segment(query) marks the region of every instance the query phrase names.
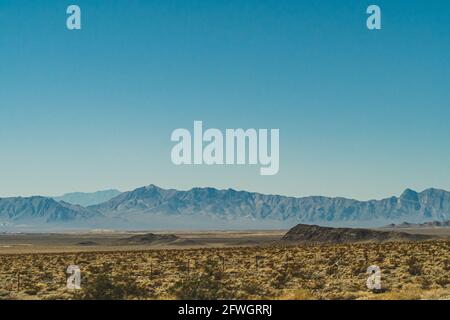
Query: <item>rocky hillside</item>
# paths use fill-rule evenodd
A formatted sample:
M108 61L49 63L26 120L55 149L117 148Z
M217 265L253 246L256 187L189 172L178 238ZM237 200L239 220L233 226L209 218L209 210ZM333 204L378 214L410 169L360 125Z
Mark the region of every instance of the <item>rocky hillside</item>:
M337 228L323 227L315 225L309 225L299 224L288 231L282 239L283 242L314 243L331 243L335 244L339 243L362 242L374 242L397 241L401 240L408 241L414 241L430 239L433 237L422 235L414 235L401 232L371 230L369 229Z

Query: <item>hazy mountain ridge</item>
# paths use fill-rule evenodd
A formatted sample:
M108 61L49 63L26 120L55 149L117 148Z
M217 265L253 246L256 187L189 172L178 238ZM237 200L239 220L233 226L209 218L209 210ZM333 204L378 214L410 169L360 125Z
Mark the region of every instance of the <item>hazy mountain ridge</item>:
M401 196L379 200L361 201L343 198L331 198L316 196L298 198L263 194L232 190L219 190L212 188L194 188L188 191L166 190L150 185L120 195L104 203L89 208L110 216L119 214L124 215L137 212L148 214L155 213L162 213L168 215L195 215L219 217L223 219L249 218L256 220L294 220L304 222L354 222L383 220L388 221L418 221L422 222L434 220L442 221L450 218L450 192L436 189L428 189L420 193L409 189L405 190Z
M110 189L108 190L104 190L90 193L80 192L67 193L61 196L51 197L57 201L63 201L71 204L85 206L89 206L99 204L105 202L122 193L121 191L114 189Z
M133 228L185 228L188 223L191 228L262 228L274 228L287 227L300 223L340 226L381 226L391 223L400 223L406 221L410 223L422 223L430 221L443 221L450 220L450 192L437 189L428 189L419 193L409 189L405 190L400 197L392 197L380 200L361 201L339 197L333 198L314 196L299 198L238 191L232 189L220 190L213 188L196 188L186 191L180 191L173 189L164 189L151 185L120 194L101 204L85 207L70 204L63 201L58 202L52 199L43 197L17 198L0 198L0 225L19 222L67 223L68 226L77 226L81 222L83 227L91 228L95 222L96 227Z

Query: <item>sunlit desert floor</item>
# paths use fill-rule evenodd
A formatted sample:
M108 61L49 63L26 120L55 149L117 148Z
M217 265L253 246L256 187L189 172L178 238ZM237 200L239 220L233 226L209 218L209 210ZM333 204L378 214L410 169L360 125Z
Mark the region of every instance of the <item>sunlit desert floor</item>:
M0 299L256 299L260 298L269 299L450 299L450 241L445 239L419 242L398 242L322 245L316 244L285 246L277 242L286 231L274 231L224 232L182 232L175 233L181 240L173 244L141 245L118 245L118 240L136 233L109 233L10 235L0 235ZM373 292L366 287L367 267L377 265L381 270L381 291ZM81 290L66 288L67 277L66 270L69 265L77 265L81 271Z

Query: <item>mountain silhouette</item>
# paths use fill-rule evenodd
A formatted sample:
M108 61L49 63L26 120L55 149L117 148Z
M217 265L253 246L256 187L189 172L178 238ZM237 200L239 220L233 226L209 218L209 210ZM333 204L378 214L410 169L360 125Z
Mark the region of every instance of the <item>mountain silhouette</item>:
M315 196L297 198L277 195L270 195L230 189L220 190L213 188L195 188L185 191L158 188L154 184L131 191L124 192L103 203L85 207L43 197L15 198L0 198L0 226L35 221L48 224L55 223L72 223L72 227L82 223L85 227L92 227L91 222L95 220L97 227L113 226L115 228L184 228L188 226L195 228L270 228L287 227L301 223L337 226L384 226L392 223L396 224L406 221L410 223L422 223L432 221L445 221L450 219L450 192L437 189L428 189L419 193L410 189L405 190L400 196L377 200L361 201L339 197L335 198Z

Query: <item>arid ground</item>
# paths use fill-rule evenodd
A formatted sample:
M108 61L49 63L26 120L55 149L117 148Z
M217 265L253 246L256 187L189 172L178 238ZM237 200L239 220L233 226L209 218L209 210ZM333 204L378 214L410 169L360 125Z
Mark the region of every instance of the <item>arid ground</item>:
M165 237L152 242L136 233L98 232L79 234L0 234L0 299L255 299L259 298L270 299L450 299L450 244L447 231L437 230L429 231L443 237L434 240L406 242L336 244L303 244L286 246L278 242L286 231L222 232L173 232L177 237L169 242L164 241ZM367 267L377 265L381 270L381 291L373 292L366 287ZM78 265L81 271L81 290L70 290L66 288L67 277L66 270L69 265Z

